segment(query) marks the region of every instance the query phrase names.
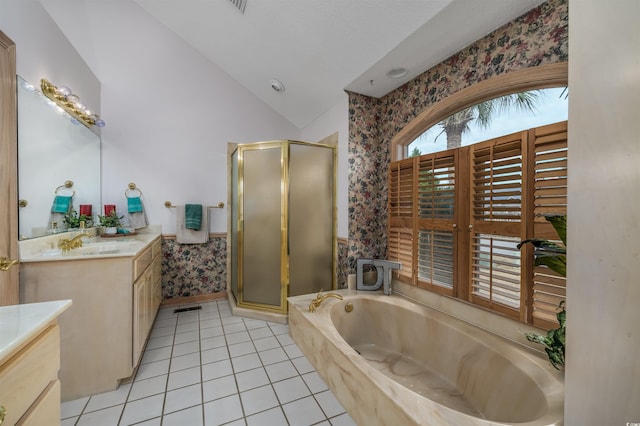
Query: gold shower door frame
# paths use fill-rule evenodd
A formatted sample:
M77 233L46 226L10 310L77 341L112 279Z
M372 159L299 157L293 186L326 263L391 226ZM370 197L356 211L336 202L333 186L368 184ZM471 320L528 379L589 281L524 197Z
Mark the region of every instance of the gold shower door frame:
M330 289L334 289L336 285L337 216L336 211L336 150L334 146L287 140L280 140L245 144L239 144L232 155L237 154L237 188L232 188L232 191L237 189L237 270L237 294L234 294L238 307L283 314L287 314L287 298L290 292L290 227L290 157L291 145L308 146L331 150L333 175L333 181L331 198L332 222L331 276ZM280 290L279 305L247 300L245 296L245 224L245 157L247 153L278 148L280 152L280 230L279 234L280 278Z

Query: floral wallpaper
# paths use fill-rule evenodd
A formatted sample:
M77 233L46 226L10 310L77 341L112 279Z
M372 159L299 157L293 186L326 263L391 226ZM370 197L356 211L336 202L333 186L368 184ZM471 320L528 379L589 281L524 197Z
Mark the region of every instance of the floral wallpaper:
M355 260L360 257L386 257L387 207L386 189L391 139L407 124L427 107L464 88L497 75L544 64L568 61L568 0L550 0L484 37L382 98L376 99L349 92L349 120L348 173L349 197L348 203L349 229L348 239L338 239L337 282L339 289L346 286L348 274L355 272ZM226 290L226 237L212 237L206 245L181 245L170 239L163 239L163 298L167 299L220 292Z
M355 259L362 257L386 257L387 205L387 170L390 159L391 140L399 131L427 107L462 89L489 78L513 71L541 65L568 61L568 9L567 0L550 0L484 37L379 100L354 93L349 93L349 145L348 149L349 175L349 231L347 261L341 262L349 265L351 271L355 271Z
M215 293L226 290L226 277L226 236L212 236L206 244L179 244L173 239L163 238L162 243L162 291L163 299L169 299Z

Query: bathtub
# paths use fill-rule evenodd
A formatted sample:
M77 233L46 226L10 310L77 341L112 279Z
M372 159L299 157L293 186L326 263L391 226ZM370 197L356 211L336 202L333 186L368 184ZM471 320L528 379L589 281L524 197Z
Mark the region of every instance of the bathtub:
M564 387L562 377L539 354L442 313L397 295L385 296L380 293L340 290L343 300L328 298L311 314L307 308L315 295L289 297L289 330L292 337L351 416L360 425L547 425L563 425Z

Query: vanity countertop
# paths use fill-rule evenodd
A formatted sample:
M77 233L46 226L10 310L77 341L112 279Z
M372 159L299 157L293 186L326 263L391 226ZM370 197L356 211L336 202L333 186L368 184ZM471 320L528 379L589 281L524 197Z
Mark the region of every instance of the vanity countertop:
M13 305L0 307L0 360L5 360L13 354L42 331L63 312L71 306L72 300L57 300L59 301Z
M20 259L21 263L77 260L118 257L134 257L140 253L153 241L161 236L161 231L153 229L149 231L132 235L123 234L116 237L104 237L92 236L85 239L82 247L63 252L59 247L59 242L63 239L70 239L79 234L77 231L64 233L26 240L19 241Z

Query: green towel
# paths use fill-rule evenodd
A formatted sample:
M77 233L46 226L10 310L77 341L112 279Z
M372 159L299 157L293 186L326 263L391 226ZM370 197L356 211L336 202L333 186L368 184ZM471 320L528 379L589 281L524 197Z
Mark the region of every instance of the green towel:
M202 212L203 208L201 204L185 204L185 229L200 230L202 221Z
M54 199L52 207L50 212L57 213L61 213L65 214L68 213L71 207L72 200L72 196L68 196L56 195Z
M128 212L130 213L143 212L143 208L142 204L141 199L140 197L127 197L128 205Z

